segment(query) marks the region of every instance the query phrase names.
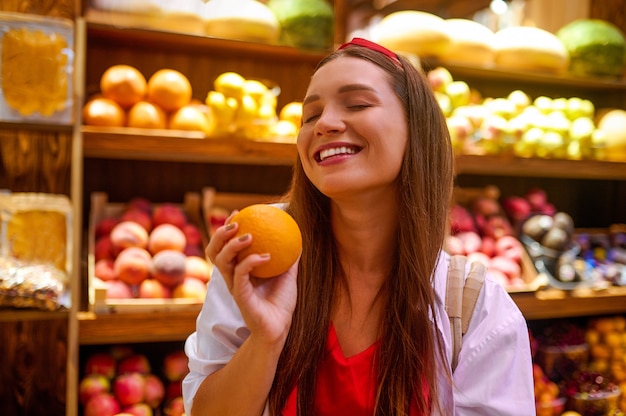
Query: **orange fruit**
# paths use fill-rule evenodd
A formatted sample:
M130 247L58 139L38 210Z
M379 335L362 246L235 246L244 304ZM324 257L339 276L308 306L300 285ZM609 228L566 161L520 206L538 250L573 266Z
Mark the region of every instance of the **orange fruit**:
M154 73L149 79L147 85L147 94L148 100L160 106L167 112L174 111L190 103L192 96L192 88L190 82L186 76L177 70L169 69L161 69Z
M99 96L88 101L83 108L83 120L84 124L94 126L121 127L125 125L126 119L126 114L123 108L115 101L111 99Z
M131 107L128 113L128 117L127 126L130 127L142 128L165 129L167 126L167 115L161 107L153 103L146 101L140 101Z
M179 130L201 131L208 134L212 129L212 117L208 111L203 110L202 106L195 104L188 104L178 109L170 116L168 128Z
M100 81L100 86L102 94L107 98L114 100L124 108L128 108L146 97L147 86L147 82L143 74L133 66L121 64L109 67L102 75Z
M252 243L238 254L239 261L250 254L260 254L269 253L271 258L268 262L254 268L251 274L256 277L267 278L279 275L287 271L299 257L302 249L302 237L299 227L293 218L283 210L275 206L264 204L254 204L244 208L234 215L231 221L238 224L237 237L248 233L252 235Z

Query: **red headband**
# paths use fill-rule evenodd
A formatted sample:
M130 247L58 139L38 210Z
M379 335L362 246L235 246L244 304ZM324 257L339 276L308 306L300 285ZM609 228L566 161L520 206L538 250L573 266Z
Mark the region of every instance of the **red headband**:
M349 42L343 44L337 49L340 50L352 46L361 46L378 52L383 54L392 60L396 64L401 65L397 54L386 48L376 43L369 40L363 38L355 37Z

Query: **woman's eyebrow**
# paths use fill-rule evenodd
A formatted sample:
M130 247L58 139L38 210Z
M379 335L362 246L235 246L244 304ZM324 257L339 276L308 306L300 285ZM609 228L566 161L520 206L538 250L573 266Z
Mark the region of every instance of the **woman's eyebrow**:
M355 91L367 91L376 92L375 88L365 84L360 84L351 84L345 85L339 88L338 91L339 94ZM315 94L306 97L303 101L303 105L315 101L319 99L319 95Z

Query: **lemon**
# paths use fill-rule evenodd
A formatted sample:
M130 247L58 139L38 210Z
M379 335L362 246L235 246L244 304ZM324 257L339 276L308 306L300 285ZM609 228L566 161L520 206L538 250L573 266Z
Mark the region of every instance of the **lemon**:
M295 101L287 104L282 108L279 114L279 119L289 121L293 123L294 125L299 127L301 125L302 115L302 102Z
M252 96L248 95L243 95L241 99L239 107L236 114L236 120L240 125L249 123L253 121L257 117L258 107L257 103Z
M215 91L210 91L205 101L206 105L210 108L212 113L215 117L218 124L225 125L232 123L238 106L237 100L231 97L227 98L223 93Z
M268 92L268 88L261 82L257 80L245 80L244 84L243 91L245 95L249 95L256 100L258 106L260 106L262 103L264 95Z
M245 78L239 74L235 72L224 72L218 76L214 82L214 88L217 92L221 92L225 96L234 98L238 100L241 99L244 93Z

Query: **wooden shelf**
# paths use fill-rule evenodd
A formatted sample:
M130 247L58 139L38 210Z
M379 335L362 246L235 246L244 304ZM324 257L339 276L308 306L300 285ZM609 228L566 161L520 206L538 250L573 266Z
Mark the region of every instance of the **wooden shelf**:
M593 316L608 314L612 315L626 313L626 288L611 288L602 290L581 290L567 291L555 289L548 289L535 292L516 293L510 294L527 320L535 320L576 317Z
M84 157L89 158L164 161L203 162L231 164L268 165L281 165L290 166L294 163L296 156L296 150L295 145L286 143L274 143L260 142L238 138L213 139L204 137L202 133L166 130L150 131L147 135L146 130L123 128L105 128L83 127L83 147Z
M5 309L0 309L0 322L23 321L40 321L47 320L68 319L69 313L68 309L61 309L57 311L48 311L28 309L14 309L9 308Z
M97 314L90 312L78 312L79 326L79 345L94 345L124 343L183 341L195 330L196 319L200 311L201 305L197 311L172 311L140 313L106 314Z

